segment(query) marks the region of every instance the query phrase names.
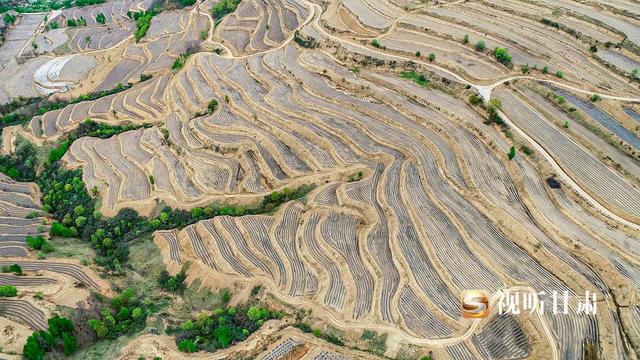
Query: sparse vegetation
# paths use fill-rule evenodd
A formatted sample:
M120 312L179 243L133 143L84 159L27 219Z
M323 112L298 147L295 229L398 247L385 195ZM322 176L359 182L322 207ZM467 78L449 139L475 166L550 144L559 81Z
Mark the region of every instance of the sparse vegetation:
M484 52L485 48L486 50L486 45L484 41L482 39L475 44L475 50L478 52Z
M309 36L305 36L301 35L299 31L297 29L294 33L294 40L296 44L304 48L312 49L316 47L317 43L315 38Z

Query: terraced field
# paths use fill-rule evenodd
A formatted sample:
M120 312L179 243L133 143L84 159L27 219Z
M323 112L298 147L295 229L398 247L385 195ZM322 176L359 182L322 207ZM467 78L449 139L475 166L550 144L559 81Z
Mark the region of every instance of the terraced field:
M45 235L48 231L48 227L46 219L40 213L40 196L39 191L36 185L32 183L20 183L13 180L3 174L0 174L0 259L4 257L28 257L28 252L25 240L27 236Z
M106 138L86 136L74 140L61 160L67 169L81 169L85 188L99 200L100 213L108 218L129 207L146 216L157 216L164 206L192 211L193 220L183 227L157 226L153 238L171 275L188 265L188 282L217 290L228 288L244 297L259 285L273 302L312 312L318 331L335 330L352 348L369 349L368 353L331 346L291 328L287 320L274 320L243 342L216 354L231 357L318 359L374 358L375 354L393 358L430 356L435 359L590 359L594 350L605 359L637 359L640 330L637 304L640 297L640 165L637 153L639 93L631 64L640 59L636 44L636 5L623 0L604 5L570 1L461 1L447 2L344 0L318 4L304 0L244 0L226 16L216 19L210 10L217 3L204 0L179 10L167 10L153 16L146 34L136 42L132 34L136 25L125 13L150 8L151 2L125 1L68 9L55 16L94 19L98 11L105 14L107 23L39 32L34 38L42 53L18 66L12 87L63 98L131 83L121 91L41 113L12 132L45 147L61 140L87 118L106 124L153 124ZM32 186L0 179L0 257L0 265L20 264L25 271L53 274L102 293L106 286L84 267L71 262L26 260L25 235L47 232L31 212L40 210L38 190ZM187 358L166 337L146 334L122 349L123 358L160 354ZM469 288L489 292L492 307L487 319L465 319L459 298ZM534 295L537 311L544 300L546 311L498 314L497 300L510 290ZM315 188L304 197L261 212L244 213L310 183ZM18 322L35 329L41 325L29 302L8 306ZM0 282L26 287L51 285L48 278L1 276ZM597 314L582 314L585 291L597 295ZM364 330L383 335L383 350L370 348ZM194 214L233 205L227 215L198 217ZM511 57L500 60L494 48L504 48ZM550 303L552 293L566 294L566 299ZM552 313L553 304L567 313Z

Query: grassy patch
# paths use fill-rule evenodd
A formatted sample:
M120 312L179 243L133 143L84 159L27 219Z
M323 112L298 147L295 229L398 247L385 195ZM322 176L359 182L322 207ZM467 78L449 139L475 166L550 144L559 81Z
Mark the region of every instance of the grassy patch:
M401 77L405 79L410 80L423 87L426 87L429 83L430 81L422 74L420 74L412 70L413 71L405 71L400 74Z

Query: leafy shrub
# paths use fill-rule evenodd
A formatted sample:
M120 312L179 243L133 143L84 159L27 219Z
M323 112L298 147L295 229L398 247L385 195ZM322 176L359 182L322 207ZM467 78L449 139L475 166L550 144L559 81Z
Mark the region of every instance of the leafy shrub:
M0 272L5 273L13 273L17 275L22 275L23 273L21 268L20 265L16 264L13 264L9 266L3 266L0 268Z
M27 236L26 238L26 242L28 246L32 249L37 250L42 250L45 252L50 252L54 249L51 246L43 236L39 235L34 237L32 236Z
M486 48L486 45L484 41L482 39L475 44L475 50L479 52L483 52Z
M512 58L513 57L509 54L507 49L503 48L496 47L494 50L494 55L497 60L501 63L505 65L507 65L511 64Z
M371 41L371 45L377 48L380 48L381 46L381 45L378 39L372 39Z
M96 15L96 22L100 24L104 24L106 23L106 19L105 15L101 12Z
M210 100L207 107L208 111L211 115L213 113L217 110L218 106L218 102L217 99L214 98Z
M475 93L471 93L473 94L469 95L468 100L470 104L475 106L480 104L483 102L482 97Z
M197 351L197 347L195 343L191 340L183 340L179 342L178 347L179 351L188 353L192 353Z
M67 237L74 237L78 235L77 229L72 227L70 228L67 227L58 222L54 222L51 227L50 230L50 235L52 236Z
M15 286L7 285L0 285L0 297L15 297L17 294L17 289Z

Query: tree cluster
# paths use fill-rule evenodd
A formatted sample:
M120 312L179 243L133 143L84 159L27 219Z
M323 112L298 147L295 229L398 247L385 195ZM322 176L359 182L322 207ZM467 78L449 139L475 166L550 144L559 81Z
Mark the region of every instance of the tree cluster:
M36 149L30 142L22 140L17 142L16 146L16 150L12 156L0 156L0 171L16 181L32 181L36 178L37 164Z
M235 11L237 7L241 0L221 0L214 5L211 10L212 15L216 19L216 23L219 23L223 17Z
M260 328L265 321L282 317L280 313L271 311L265 307L243 305L239 307L218 307L211 313L203 313L195 319L188 320L177 326L168 328L167 332L176 334L176 343L181 351L185 352L206 351L212 352L218 349L226 348L244 340L251 334Z
M132 289L127 289L120 294L116 296L107 304L101 310L101 314L99 319L92 319L88 321L88 325L95 333L98 338L104 338L113 339L126 334L130 334L140 330L144 327L149 310L147 305L139 299Z
M185 281L187 276L186 271L187 270L184 266L181 271L175 275L171 276L166 270L163 270L160 275L158 281L159 286L164 290L171 292L180 294L184 291L185 287Z
M76 351L78 347L77 340L73 323L69 319L55 315L48 320L48 329L45 331L36 331L28 338L23 348L23 355L26 360L44 360L46 352L58 353L62 352L65 355L70 355Z

